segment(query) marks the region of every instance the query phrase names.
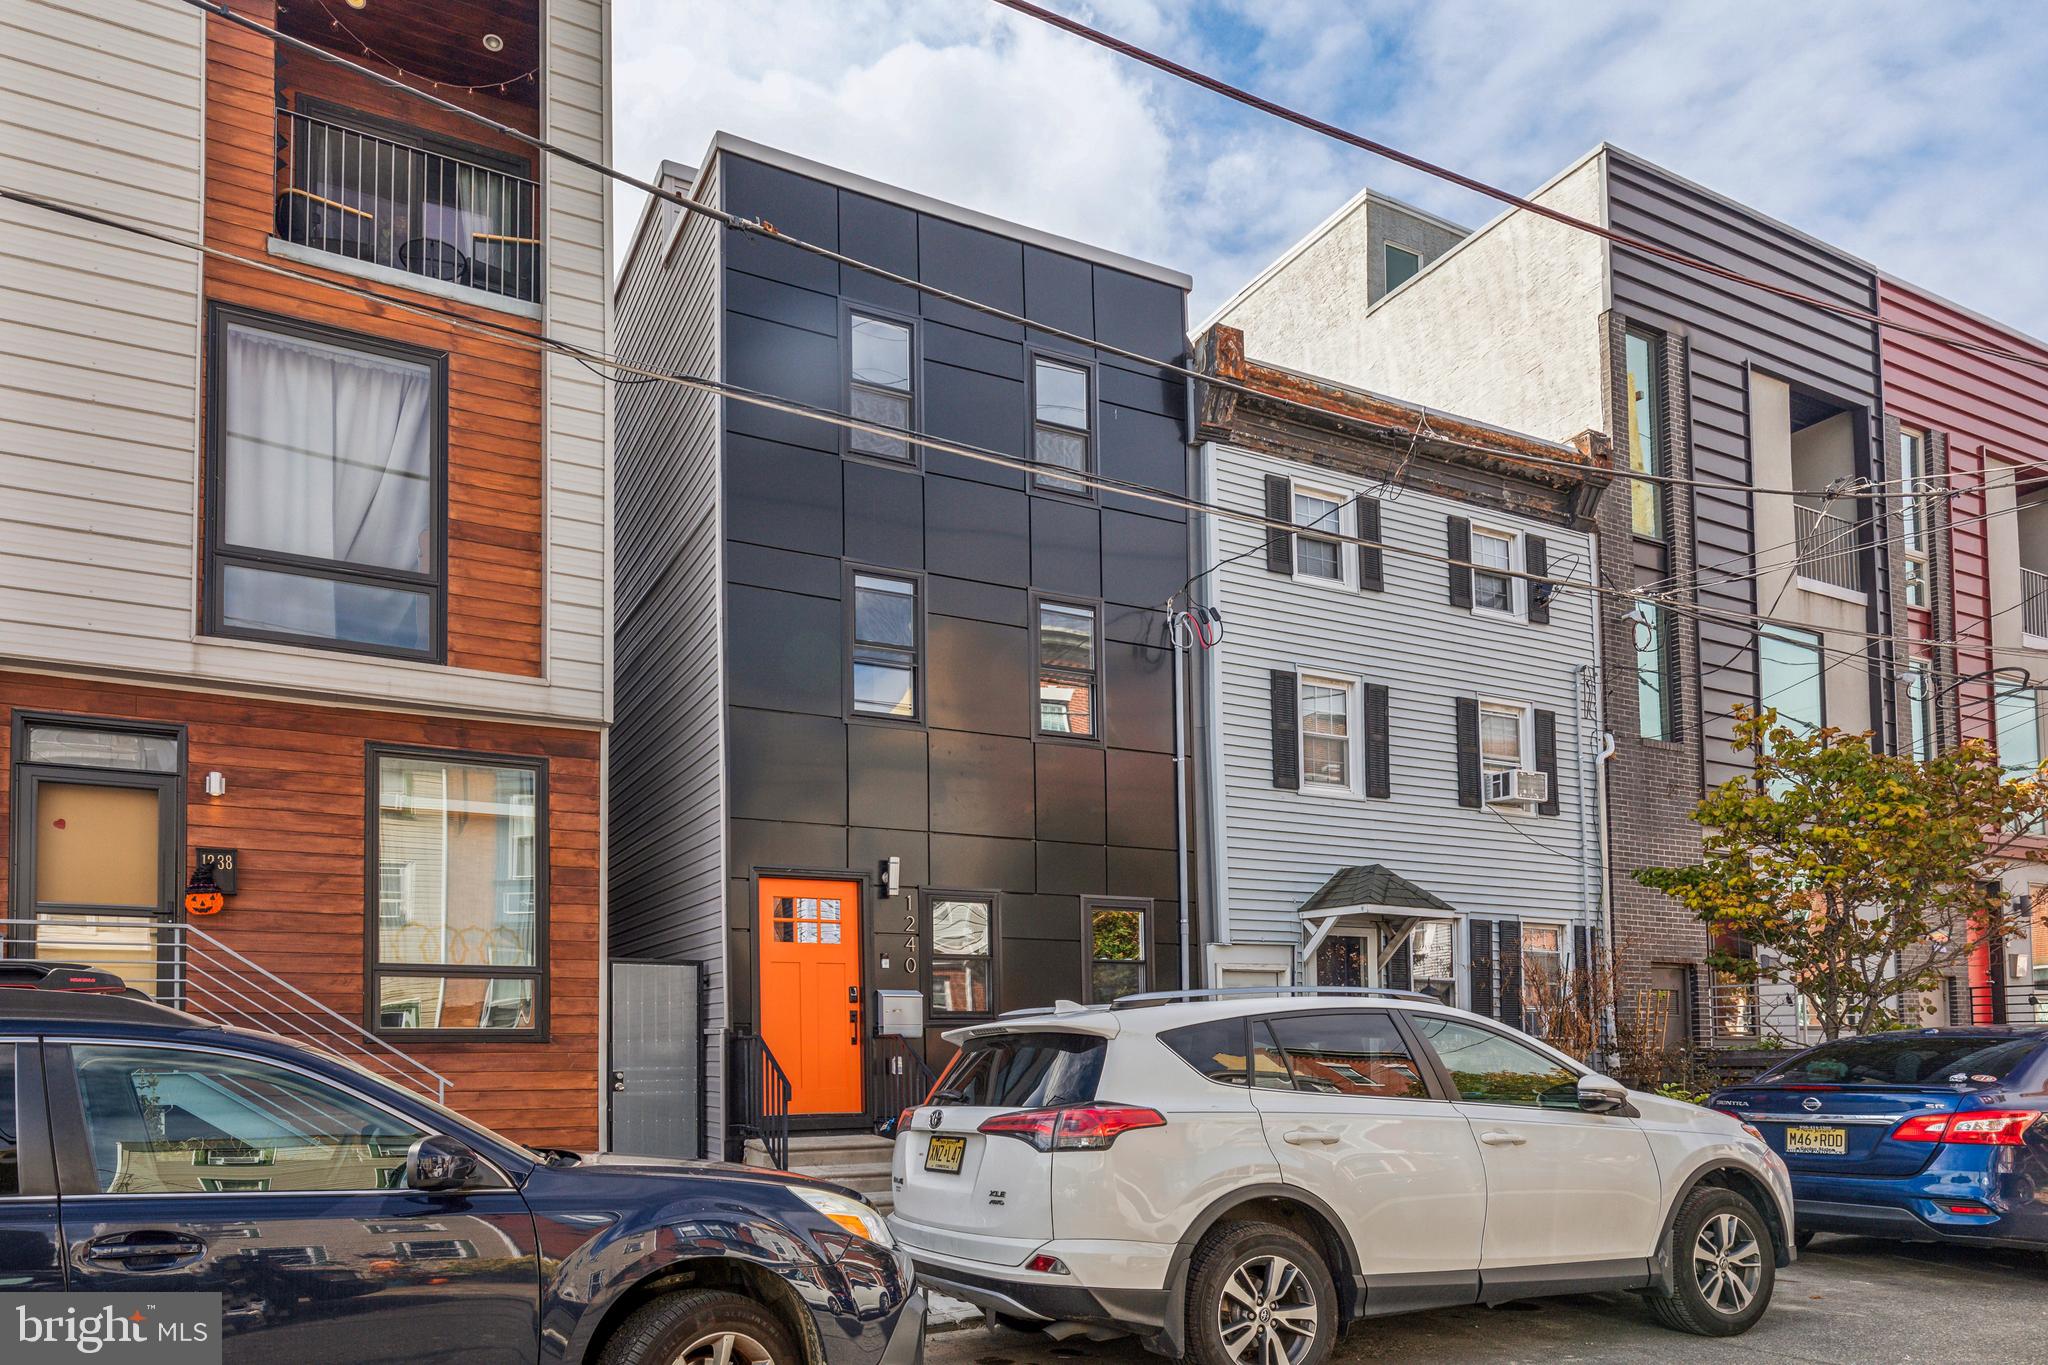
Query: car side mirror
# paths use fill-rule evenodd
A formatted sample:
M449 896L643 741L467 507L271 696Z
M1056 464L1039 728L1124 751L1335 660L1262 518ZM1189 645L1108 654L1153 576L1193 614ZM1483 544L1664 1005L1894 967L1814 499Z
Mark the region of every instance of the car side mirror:
M1584 1112L1600 1114L1619 1113L1630 1109L1627 1088L1613 1078L1597 1073L1589 1073L1579 1078L1577 1085L1578 1107Z
M429 1135L416 1140L409 1149L405 1165L405 1187L415 1191L440 1192L462 1190L475 1184L479 1166L477 1155L458 1139L444 1135Z

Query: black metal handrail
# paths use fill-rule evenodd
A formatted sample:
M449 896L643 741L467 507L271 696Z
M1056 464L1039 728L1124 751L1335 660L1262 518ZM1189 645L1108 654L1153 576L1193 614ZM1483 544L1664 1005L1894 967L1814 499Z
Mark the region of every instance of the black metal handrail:
M868 1052L868 1083L869 1117L878 1133L889 1135L902 1111L922 1103L936 1085L937 1077L921 1055L901 1036L887 1035L874 1038Z
M789 1112L792 1088L787 1075L764 1040L756 1034L728 1030L726 1035L728 1071L732 1084L735 1125L742 1138L751 1137L759 1140L772 1164L779 1170L789 1170L790 1131Z

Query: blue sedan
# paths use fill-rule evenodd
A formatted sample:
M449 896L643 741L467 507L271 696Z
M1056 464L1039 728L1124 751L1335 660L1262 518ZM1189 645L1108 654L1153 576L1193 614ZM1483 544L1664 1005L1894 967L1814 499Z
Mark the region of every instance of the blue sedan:
M1792 1174L1801 1242L1816 1230L1896 1239L2048 1247L2048 1028L1967 1027L1890 1032L1832 1042L1791 1056L1752 1083L1720 1090L1707 1103L1755 1126L1784 1158Z
M530 1149L325 1053L120 995L71 993L59 988L0 989L0 1286L113 1296L122 1317L172 1290L218 1296L224 1365L372 1365L429 1360L451 1365L908 1365L922 1360L924 1297L879 1213L850 1191L781 1174L723 1165Z

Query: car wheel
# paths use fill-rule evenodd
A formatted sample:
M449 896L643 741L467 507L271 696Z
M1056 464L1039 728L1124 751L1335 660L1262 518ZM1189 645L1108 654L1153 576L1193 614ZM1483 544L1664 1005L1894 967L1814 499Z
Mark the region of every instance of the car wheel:
M1230 1223L1210 1233L1196 1249L1188 1270L1187 1335L1191 1358L1201 1365L1322 1365L1332 1353L1339 1320L1334 1282L1320 1252L1296 1233L1270 1223Z
M1700 1186L1687 1195L1672 1226L1668 1245L1671 1285L1650 1295L1650 1302L1660 1320L1668 1327L1704 1336L1734 1336L1748 1330L1762 1316L1772 1297L1775 1279L1775 1250L1768 1224L1750 1201L1724 1187Z
M722 1290L700 1290L663 1296L635 1311L605 1345L600 1365L802 1365L802 1357L787 1326L766 1307L753 1299Z

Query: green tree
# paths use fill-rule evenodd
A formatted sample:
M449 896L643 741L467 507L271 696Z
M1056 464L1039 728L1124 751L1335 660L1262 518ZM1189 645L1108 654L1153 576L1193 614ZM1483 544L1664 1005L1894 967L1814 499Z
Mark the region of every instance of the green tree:
M1739 981L1790 981L1811 1000L1826 1038L1883 1027L1898 994L1930 989L1981 946L2015 930L1995 878L2006 864L2040 858L2025 840L2048 814L2048 784L2038 773L2007 774L1990 745L1975 739L1924 761L1872 751L1868 736L1779 725L1775 711L1736 710L1736 746L1754 760L1754 774L1729 780L1708 794L1691 817L1704 828L1703 859L1695 866L1642 869L1636 879L1677 899L1714 931L1729 931L1772 956L1764 961L1717 952L1709 961Z

